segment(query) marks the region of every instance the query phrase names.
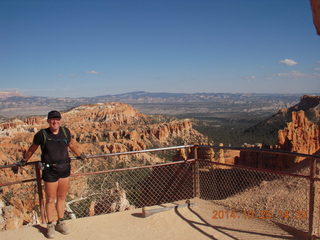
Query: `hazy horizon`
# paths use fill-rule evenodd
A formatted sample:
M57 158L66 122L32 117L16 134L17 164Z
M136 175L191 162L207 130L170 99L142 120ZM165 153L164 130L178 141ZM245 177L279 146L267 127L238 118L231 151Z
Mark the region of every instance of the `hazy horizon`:
M90 98L106 96L114 96L130 94L144 93L145 94L169 94L176 95L183 94L181 95L187 94L185 95L191 94L189 95L196 94L229 94L238 95L236 94L245 95L293 95L297 95L304 96L302 95L320 96L320 92L308 93L299 92L295 93L277 93L263 92L259 93L255 92L154 92L146 91L140 90L142 91L137 91L125 92L114 94L106 94L91 96L87 96L67 97L69 96L61 97L55 97L58 98ZM54 96L34 95L26 95L18 91L14 91L10 90L12 91L0 91L0 96L2 92L3 93L15 93L19 94L23 97L40 97L51 98L55 98Z

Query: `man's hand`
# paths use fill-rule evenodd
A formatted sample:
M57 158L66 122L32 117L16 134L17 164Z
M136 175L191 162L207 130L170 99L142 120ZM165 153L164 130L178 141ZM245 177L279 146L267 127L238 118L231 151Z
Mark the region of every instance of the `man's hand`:
M80 156L77 156L77 159L85 160L87 157L84 153L81 153Z
M28 162L24 159L22 160L18 162L17 162L15 166L11 167L12 171L16 174L18 173L19 167L22 167L26 165L27 163Z
M24 159L22 160L17 163L17 166L22 167L26 165L27 163L28 162Z

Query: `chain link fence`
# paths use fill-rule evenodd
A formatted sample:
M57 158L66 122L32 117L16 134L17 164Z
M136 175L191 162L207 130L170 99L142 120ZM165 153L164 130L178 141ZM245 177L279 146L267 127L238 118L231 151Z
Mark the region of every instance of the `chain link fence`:
M314 226L315 236L319 236L320 238L320 182L318 179L315 184L315 217Z
M172 202L174 201L193 198L193 161L178 161L180 162L160 163L155 165L143 166L110 170L103 170L99 165L99 172L88 172L74 175L71 180L70 191L69 198L67 202L69 214L71 218L77 217L84 217L138 208Z
M310 202L314 203L313 233L320 237L320 181L316 179L315 183L314 200L310 198L310 164L306 161L306 167L289 173L228 164L227 159L224 163L211 161L204 159L195 160L190 158L198 158L194 148L190 148L189 160L179 161L175 149L160 151L149 153L122 154L118 156L112 156L92 158L84 161L72 161L72 173L69 192L66 203L67 218L78 218L128 210L138 208L194 198L203 199L211 211L213 206L218 205L229 211L212 212L212 218L223 218L260 219L306 232L310 230L309 226L310 214ZM29 176L35 176L35 165L31 164L15 170L9 168L1 169L0 205L0 230L16 228L24 224L35 224L40 222L40 204L36 179ZM12 176L11 171L17 171L14 178L10 178L11 185L5 185L8 181L5 176ZM316 177L319 177L320 168L316 168ZM204 149L198 148L198 155Z
M17 167L2 169L1 173L0 182L2 184L8 182L7 176L14 176L10 178L12 184L5 186L0 187L0 230L13 229L18 228L23 225L33 225L41 222L39 216L41 216L40 210L39 199L38 191L36 182L34 178L30 178L30 176L35 176L35 168L33 164L26 166L22 168L17 168Z
M212 217L217 219L222 218L239 218L239 220L254 219L260 219L280 223L308 233L309 209L309 180L307 179L290 176L259 170L231 167L207 161L199 161L199 167L200 189L200 198L208 201L208 204L213 204L225 207L228 211L230 215L226 216L226 210L224 213L214 212Z
M315 177L316 175L317 179L315 182L315 199L314 203L315 209L314 213L315 215L314 227L315 231L315 235L319 237L320 239L320 159L317 159L316 169L315 173L316 171Z

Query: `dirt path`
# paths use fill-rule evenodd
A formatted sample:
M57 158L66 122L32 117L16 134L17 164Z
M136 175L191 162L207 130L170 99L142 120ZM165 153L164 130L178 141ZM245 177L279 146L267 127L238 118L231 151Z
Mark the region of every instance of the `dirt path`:
M239 239L248 240L253 239L257 240L272 239L294 239L299 240L306 239L304 235L297 235L293 236L289 229L279 225L267 223L261 220L244 219L241 215L231 218L212 219L213 211L226 211L220 207L206 204L204 201L196 200L192 200L196 204L190 207L177 208L154 214L146 218L142 217L142 209L137 209L130 211L77 219L67 221L72 231L70 235L64 236L57 232L55 239L60 240L103 240L107 239L118 240L122 239L129 240L147 240L151 239L190 240L214 239L225 240L232 240ZM45 227L40 225L36 226L26 227L16 230L0 232L0 239L13 240L36 240L45 239Z

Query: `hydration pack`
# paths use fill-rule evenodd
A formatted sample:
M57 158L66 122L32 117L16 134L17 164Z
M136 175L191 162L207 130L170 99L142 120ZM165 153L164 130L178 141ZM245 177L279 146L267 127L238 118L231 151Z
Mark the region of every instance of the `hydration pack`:
M45 145L48 138L48 135L45 129L43 129L41 130L43 137L43 141L41 143L41 149L43 150ZM65 141L67 145L70 143L70 139L68 137L64 126L62 126L60 127L62 131L65 138L62 140L66 140Z

